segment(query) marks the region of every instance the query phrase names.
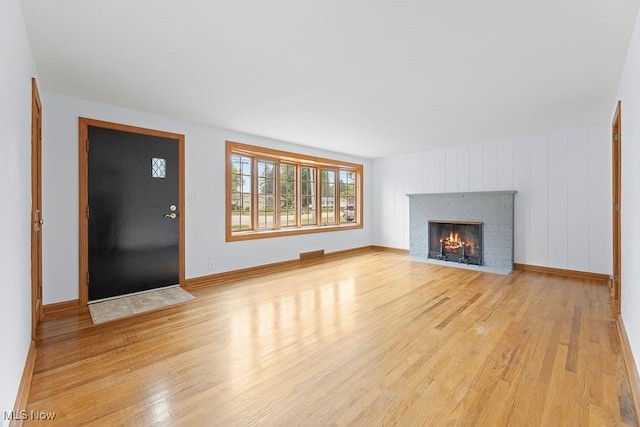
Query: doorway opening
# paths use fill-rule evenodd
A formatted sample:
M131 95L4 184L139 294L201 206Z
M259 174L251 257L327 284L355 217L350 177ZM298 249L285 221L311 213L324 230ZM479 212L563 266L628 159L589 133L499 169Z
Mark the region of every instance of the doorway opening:
M613 276L610 282L610 294L614 301L615 313L620 316L621 311L621 101L618 101L612 124L612 205L613 241Z
M35 78L32 78L32 122L31 145L31 197L32 201L31 218L31 284L32 340L36 340L36 332L38 323L43 316L42 291L42 228L43 224L42 207L42 107Z
M81 306L93 301L178 284L183 287L185 283L184 252L184 135L83 118L79 118L79 233L80 239L79 297Z

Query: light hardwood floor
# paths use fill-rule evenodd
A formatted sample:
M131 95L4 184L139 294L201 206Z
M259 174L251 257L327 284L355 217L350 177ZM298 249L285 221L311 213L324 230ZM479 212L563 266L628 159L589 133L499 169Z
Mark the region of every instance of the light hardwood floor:
M57 418L42 425L277 425L446 425L513 426L637 425L606 286L588 280L517 271L505 276L426 264L394 252L372 252L295 270L194 291L196 299L178 306L94 327L87 314L44 322L38 329L38 354L27 410L55 412Z

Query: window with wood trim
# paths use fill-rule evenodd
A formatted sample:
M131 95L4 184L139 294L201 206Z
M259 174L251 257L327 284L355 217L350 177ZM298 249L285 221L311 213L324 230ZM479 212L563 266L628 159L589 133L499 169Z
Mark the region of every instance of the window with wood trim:
M226 141L226 240L232 241L289 235L362 228L362 165Z

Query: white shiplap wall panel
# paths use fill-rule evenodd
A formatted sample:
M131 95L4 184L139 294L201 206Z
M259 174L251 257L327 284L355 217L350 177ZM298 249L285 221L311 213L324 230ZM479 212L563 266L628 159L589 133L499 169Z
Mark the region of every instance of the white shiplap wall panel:
M548 231L548 181L549 177L548 162L548 136L546 135L532 137L530 148L530 181L529 185L530 195L530 242L529 246L530 254L529 264L545 266L548 264L548 240L549 236Z
M549 136L549 175L548 173L549 184L548 213L549 221L548 254L549 252L548 266L555 268L567 269L567 263L568 246L567 185L568 180L567 173L568 154L567 147L567 132L561 132Z
M514 190L513 181L513 142L509 140L507 141L502 141L498 142L498 149L497 153L498 165L497 171L498 175L498 190Z
M434 151L423 152L423 162L424 166L423 177L423 189L425 193L435 193L435 176L434 155Z
M445 188L446 192L453 192L457 191L456 185L457 179L457 148L447 148L445 155L446 159L445 182Z
M529 261L529 221L530 213L529 208L530 204L529 201L529 162L530 142L529 138L522 138L513 142L513 181L515 189L518 191L515 196L514 223L514 262L527 264Z
M611 244L601 244L611 240L610 190L611 184L609 141L605 125L587 128L446 149L433 150L410 155L374 160L374 204L376 208L372 219L380 245L407 249L409 245L409 204L406 193L436 193L458 191L516 190L515 203L514 260L519 263L602 273L611 273Z
M394 228L394 247L408 247L404 245L405 222L409 212L405 212L404 206L404 202L406 198L405 187L405 182L412 178L406 175L406 156L394 157L395 163L393 169L395 173L394 185L395 189L394 205L395 209L393 228Z
M403 156L403 163L406 167L405 174L405 178L401 178L403 182L402 193L400 201L402 212L401 224L402 228L401 241L401 247L409 247L409 198L406 196L411 188L412 184L416 179L412 169L413 161L412 156L408 155L409 156Z
M418 179L418 175L422 175L415 167L415 155L405 157L404 164L406 177L409 178L404 180L404 188L405 194L411 194L418 193L422 184L422 179Z
M413 162L413 173L412 186L407 193L424 193L424 167L423 169L424 161L424 153L417 153L412 156Z
M610 177L612 176L610 135L606 126L589 128L589 271L604 273L612 272L612 257L611 253L612 237L612 190Z
M407 156L403 156L403 164L405 168L405 172L406 178L402 179L403 183L402 194L400 201L402 208L402 227L401 236L402 238L400 247L409 247L409 199L406 195L414 192L413 189L417 180L413 166L413 156L409 155Z
M498 186L498 146L497 142L491 142L483 144L483 191L492 191L497 190Z
M446 151L442 149L434 150L433 154L434 158L434 193L441 193L446 191Z
M483 144L477 144L469 147L470 166L469 171L469 181L470 179L469 191L483 191Z
M568 131L568 233L569 237L568 248L568 259L567 268L571 270L589 271L589 191L588 187L589 181L588 173L589 165L589 158L588 141L589 133L587 129Z
M464 146L462 147L458 147L457 152L457 177L456 190L462 192L468 192L469 190L470 159L469 154L469 146Z
M392 246L394 243L393 235L395 231L392 224L395 220L395 177L396 173L395 169L395 162L393 158L386 158L383 166L387 172L382 174L385 176L382 178L385 183L386 193L382 196L383 200L381 205L383 214L385 214L382 222L380 228L384 237L386 246Z
M392 246L396 244L395 239L395 235L396 231L394 227L396 220L395 191L396 193L395 183L396 179L395 162L393 158L390 158L387 163L388 171L385 175L385 180L389 181L387 187L388 193L383 202L384 210L388 212L387 219L383 224L384 233L387 245Z

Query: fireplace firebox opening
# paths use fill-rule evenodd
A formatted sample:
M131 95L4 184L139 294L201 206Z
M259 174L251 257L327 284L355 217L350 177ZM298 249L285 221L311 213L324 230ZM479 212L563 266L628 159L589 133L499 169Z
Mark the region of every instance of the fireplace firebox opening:
M482 222L442 221L428 220L428 238L429 242L428 253L428 258L446 261L477 265L482 265Z

